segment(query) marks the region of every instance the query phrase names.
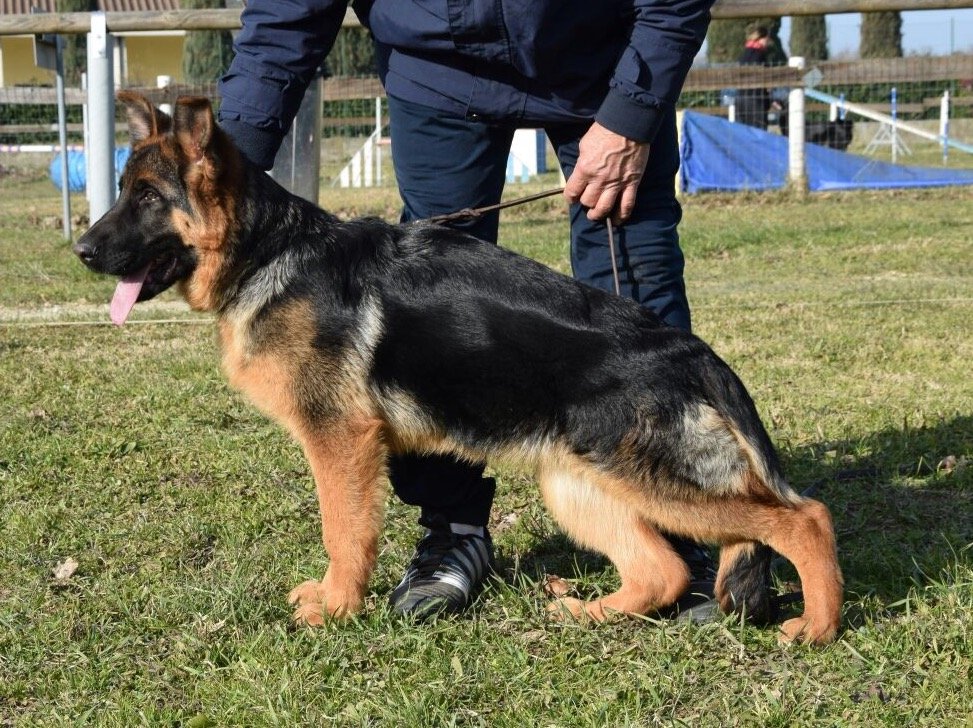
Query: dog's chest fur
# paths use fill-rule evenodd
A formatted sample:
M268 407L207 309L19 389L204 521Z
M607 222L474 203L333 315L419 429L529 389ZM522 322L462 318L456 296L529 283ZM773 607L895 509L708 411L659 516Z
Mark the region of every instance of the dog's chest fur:
M242 392L263 412L296 434L320 427L343 416L372 418L376 407L365 380L369 346L355 340L330 348L321 345L313 301L307 298L294 298L287 301L266 305L258 309L231 309L220 318L219 327L223 369L231 385Z

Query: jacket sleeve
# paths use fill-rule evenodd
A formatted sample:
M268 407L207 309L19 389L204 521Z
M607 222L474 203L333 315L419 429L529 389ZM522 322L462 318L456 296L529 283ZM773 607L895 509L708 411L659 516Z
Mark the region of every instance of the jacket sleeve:
M634 0L630 11L631 31L629 43L619 59L610 82L609 93L596 115L596 121L610 130L634 140L645 142L653 141L666 111L674 107L692 63L703 42L710 18L710 9L716 0Z
M219 84L221 99L219 118L222 128L229 133L243 153L260 168L269 170L280 145L296 114L309 83L334 44L348 5L348 0L249 0L242 15L243 28L234 42L235 57Z

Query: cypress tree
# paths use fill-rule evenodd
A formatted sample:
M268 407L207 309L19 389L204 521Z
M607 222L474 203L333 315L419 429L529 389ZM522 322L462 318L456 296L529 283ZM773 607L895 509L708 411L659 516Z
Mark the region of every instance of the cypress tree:
M342 76L350 76L373 75L377 72L373 43L369 31L362 27L348 27L341 30L338 35L334 48L327 58L326 67L329 75Z
M896 11L887 11L883 12L862 13L859 54L861 58L886 58L899 57L903 55L902 49L901 14Z
M707 58L710 63L731 63L736 62L744 46L746 35L746 28L750 21L746 19L733 19L712 20L707 35Z
M809 60L820 61L829 59L826 19L824 15L809 15L807 16L795 16L791 18L790 54L794 56L801 56Z
M764 26L768 29L774 49L767 55L771 65L786 65L786 56L783 52L779 34L781 23L780 18L760 18L740 19L718 19L711 22L707 36L707 58L710 63L732 63L737 61L744 49L748 27L756 23Z
M232 35L227 31L188 31L185 37L182 66L185 83L214 83L224 73L232 58ZM182 0L182 9L205 9L226 7L223 0Z

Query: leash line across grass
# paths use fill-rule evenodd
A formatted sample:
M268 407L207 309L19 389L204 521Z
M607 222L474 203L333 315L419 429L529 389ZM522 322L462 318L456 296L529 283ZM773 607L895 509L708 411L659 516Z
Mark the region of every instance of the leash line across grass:
M817 307L848 308L876 306L964 305L973 304L973 297L954 297L950 298L926 298L843 301L781 301L777 303L750 304L742 302L722 303L701 303L694 307L697 311L718 310L750 310ZM0 326L11 328L36 328L66 326L112 326L112 322L107 319L108 306L102 307L105 319L83 320L74 320L72 308L70 304L58 307L57 313L26 309L13 310L0 308ZM184 318L141 319L134 318L127 322L136 325L165 325L184 324L195 325L212 324L216 321L213 317L188 316ZM78 309L78 313L89 313L91 306L86 304Z

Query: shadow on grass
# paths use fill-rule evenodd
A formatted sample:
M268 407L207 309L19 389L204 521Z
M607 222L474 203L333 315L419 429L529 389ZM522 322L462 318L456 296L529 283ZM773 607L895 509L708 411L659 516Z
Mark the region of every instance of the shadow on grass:
M973 542L973 462L969 462L973 440L973 416L962 416L930 425L886 429L869 435L861 440L823 443L800 452L784 453L785 468L794 483L820 483L817 497L831 508L838 538L839 554L849 594L876 597L887 603L903 599L912 587L922 587L937 579L958 562L973 564L973 552L965 548Z

